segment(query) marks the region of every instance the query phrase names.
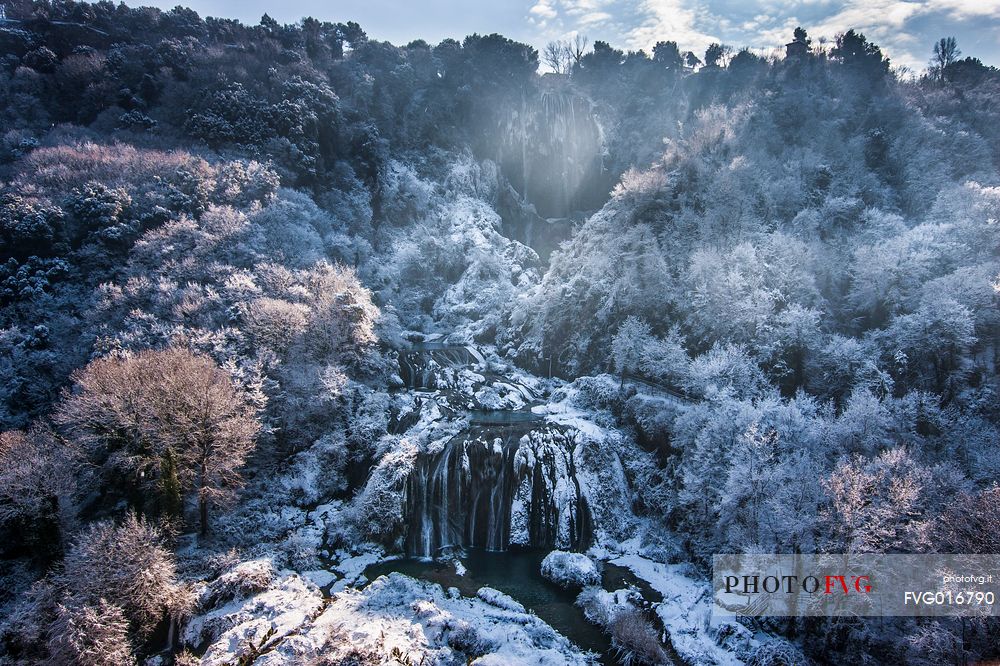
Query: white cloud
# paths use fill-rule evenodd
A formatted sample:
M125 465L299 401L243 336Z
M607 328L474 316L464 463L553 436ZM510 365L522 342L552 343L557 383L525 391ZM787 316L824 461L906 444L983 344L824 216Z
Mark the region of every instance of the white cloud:
M541 20L547 20L555 18L558 14L554 7L549 4L547 0L539 0L536 4L529 9L529 13Z
M675 40L681 49L702 52L711 42L722 42L737 47L747 46L764 51L782 47L791 37L792 30L798 25L805 26L816 43L822 38L829 40L852 28L864 33L870 40L880 45L895 64L921 70L926 64L930 51L924 24L918 31L914 19L928 17L947 22L981 23L1000 19L1000 0L580 0L536 0L527 18L542 31L540 39L552 39L578 32L628 48L649 50L658 40Z
M953 18L963 20L974 18L1000 18L1000 0L938 0L923 3L928 11L945 11Z
M720 41L716 36L703 31L697 27L699 15L703 10L694 3L681 0L640 0L637 4L637 13L644 18L641 23L627 33L628 47L649 49L658 41L668 40L676 41L683 50L692 49L698 51L704 50L711 42Z
M609 13L601 11L596 11L592 12L589 12L578 17L578 22L581 28L593 25L598 25L610 21L612 17Z

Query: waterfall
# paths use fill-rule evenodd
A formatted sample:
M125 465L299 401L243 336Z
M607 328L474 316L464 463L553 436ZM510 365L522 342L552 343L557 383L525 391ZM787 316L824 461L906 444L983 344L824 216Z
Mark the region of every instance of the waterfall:
M441 343L415 343L412 349L399 352L400 375L406 387L412 389L436 389L441 379L441 371L445 369L456 369L479 363L485 363L484 358L474 347L467 345L449 345Z
M573 473L572 442L559 428L545 424L476 425L456 436L435 454L423 454L408 479L405 492L407 531L405 543L408 554L424 557L434 557L455 548L474 547L501 552L512 545L549 548L583 548L590 539L589 513Z
M499 118L493 155L510 182L525 203L531 203L542 218L565 217L580 207L600 205L604 199L600 177L603 172L604 136L599 124L594 102L565 86L546 84L534 96L521 98L519 105L510 105Z
M575 430L546 422L528 409L499 410L473 408L467 383L455 379L462 369L476 365L477 386L488 384L508 394L516 394L528 405L537 401L533 391L515 378L491 374L483 355L472 345L453 345L425 341L399 353L400 375L408 389L435 391L429 399L462 411L466 428L445 442L437 441L420 453L404 484L404 543L407 554L433 558L467 546L500 552L512 546L580 549L590 542L590 514L576 478L574 460ZM420 407L397 422L399 433L417 421Z

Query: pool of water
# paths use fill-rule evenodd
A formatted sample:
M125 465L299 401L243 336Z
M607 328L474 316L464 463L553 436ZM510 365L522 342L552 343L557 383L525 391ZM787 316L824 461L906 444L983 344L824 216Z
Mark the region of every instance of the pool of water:
M529 411L525 410L516 411L512 410L468 410L467 413L470 424L477 425L509 425L537 422L543 420L540 416Z
M369 580L394 572L437 583L446 588L455 587L465 596L474 597L480 587L489 586L508 594L582 649L597 653L600 657L599 663L611 665L617 663L611 655L611 646L608 637L598 628L588 622L579 608L574 605L577 593L564 590L541 576L540 566L546 552L534 551L491 552L470 548L460 560L466 569L465 575L458 575L453 562L412 559L398 559L375 564L364 572Z
M419 341L415 342L412 342L410 348L402 351L412 351L416 352L423 351L463 350L467 349L464 345L452 344L439 341Z

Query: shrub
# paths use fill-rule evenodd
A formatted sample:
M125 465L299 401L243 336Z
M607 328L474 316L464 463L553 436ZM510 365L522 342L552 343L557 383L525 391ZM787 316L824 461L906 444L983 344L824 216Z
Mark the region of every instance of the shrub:
M659 639L658 633L651 623L636 609L627 609L616 614L610 625L610 631L613 647L618 654L621 662L624 666L647 664L652 666L669 662L669 657L663 648Z
M94 606L84 605L79 606L58 604L55 617L47 644L52 664L76 664L80 666L130 666L136 663L128 635L128 623L121 608L100 599Z

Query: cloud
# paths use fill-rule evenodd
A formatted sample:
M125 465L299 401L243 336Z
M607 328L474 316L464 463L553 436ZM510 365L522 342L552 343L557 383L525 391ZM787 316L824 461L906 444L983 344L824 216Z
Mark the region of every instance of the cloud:
M928 58L929 30L948 32L991 30L993 21L1000 19L1000 0L570 0L536 0L529 10L528 20L542 30L539 39L557 39L577 32L627 48L649 50L658 41L675 40L682 50L701 52L711 43L719 42L738 47L747 46L761 52L779 49L791 38L792 31L797 25L805 26L816 43L822 38L829 40L851 28L861 31L871 40L880 45L895 64L922 70Z
M947 12L953 19L966 20L976 18L1000 18L1000 0L938 0L934 2L926 2L922 3L929 10Z
M852 0L841 5L836 11L811 22L808 29L813 36L831 38L852 28L861 31L871 40L879 44L895 63L920 70L927 62L922 36L909 29L915 19L932 14L953 20L967 20L973 18L986 18L1000 16L1000 0Z
M558 14L554 7L546 0L539 0L536 4L529 9L529 14L538 19L544 21L551 19L556 18Z
M542 33L537 37L547 40L562 38L591 30L618 36L615 24L616 5L621 4L615 0L536 0L535 4L528 10L528 21L542 29Z
M593 12L589 12L578 17L578 22L581 28L593 25L599 25L611 20L612 15L606 12L598 11Z
M695 3L678 0L639 0L637 6L638 14L644 17L641 23L627 33L628 47L649 49L658 41L670 40L675 41L684 49L702 50L710 44L719 40L716 36L698 28L699 15L704 13L704 9Z

